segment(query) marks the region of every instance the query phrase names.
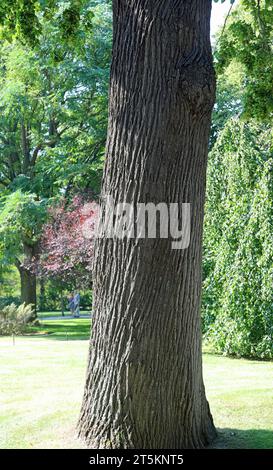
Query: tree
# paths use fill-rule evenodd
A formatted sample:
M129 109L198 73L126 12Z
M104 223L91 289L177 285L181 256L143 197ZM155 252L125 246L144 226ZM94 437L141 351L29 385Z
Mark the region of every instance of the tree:
M64 193L68 194L89 188L95 194L99 193L106 136L107 116L107 99L108 79L111 45L111 18L108 6L103 2L90 8L91 1L85 3L85 13L74 34L73 41L68 37L64 37L60 13L63 5L59 4L58 9L48 16L39 16L39 41L30 44L23 41L21 36L12 42L1 41L0 46L0 168L0 190L2 194L10 194L18 190L25 194L36 194L37 200L47 199ZM15 256L20 258L20 263L16 263L20 273L22 285L29 286L29 298L32 304L36 298L36 281L34 273L28 273L21 263L23 257L28 260L36 253L37 247L23 243L17 245L23 250L20 255L17 251ZM26 14L34 3L13 2L14 11L18 8ZM26 292L27 287L22 288L22 292ZM18 12L18 18L22 18Z
M33 48L15 41L11 44L3 41L0 45L1 50L0 103L1 114L0 151L1 158L0 167L0 187L34 192L44 197L50 197L69 186L90 187L98 193L100 184L100 171L105 144L107 120L107 96L111 41L110 13L107 6L103 3L92 10L92 28L81 28L73 44L62 41L57 19L43 21L41 28L40 42Z
M273 74L272 61L272 8L270 2L242 0L238 5L226 23L225 29L220 33L215 54L218 77L218 97L213 116L213 130L211 138L212 150L209 157L204 238L204 281L202 314L203 318L203 328L207 339L214 350L225 354L249 357L272 358L272 317L271 313L272 295L272 139L270 128L272 117L272 97L270 92Z
M215 54L217 72L220 74L232 63L236 66L242 67L243 73L242 85L244 89L244 94L243 105L245 118L253 118L264 121L272 121L273 109L272 87L273 75L272 47L273 31L273 12L271 0L242 0L229 18L225 29L222 33L218 42Z
M114 25L113 56L111 73L108 141L102 191L102 213L104 213L104 196L111 195L116 205L120 200L134 204L141 202L191 202L191 242L187 250L171 250L171 239L126 240L99 238L96 243L94 265L94 315L89 363L85 391L79 424L79 432L89 445L102 447L141 448L196 448L206 446L216 434L205 393L202 376L200 311L202 235L207 155L211 113L215 95L215 83L210 42L211 0L185 0L181 2L146 0L128 2L113 0Z
M40 236L41 230L46 218L46 206L45 201L39 201L35 195L31 194L24 194L19 190L7 195L1 199L0 204L0 261L4 266L12 263L17 267L20 274L21 282L21 302L27 305L32 304L34 308L34 314L36 314L36 276L27 268L27 264L30 263L36 252L37 243Z
M232 118L226 125L221 133L209 157L207 199L206 208L204 250L204 272L205 276L203 302L203 310L204 328L208 339L216 351L231 355L272 359L273 355L272 287L273 279L272 258L273 254L272 241L273 208L272 201L272 145L269 126Z
M81 196L75 196L70 204L64 199L56 205L52 205L49 210L49 219L43 228L39 244L39 249L32 267L42 278L52 278L60 281L73 283L75 287L81 288L90 286L93 252L93 246L96 223L98 216L98 205L94 202L85 202Z
M216 101L212 116L212 123L210 137L210 149L212 149L220 133L228 121L233 117L237 117L242 116L243 112L243 103L242 105L244 94L243 79L243 75L242 67L237 63L232 62L223 73L217 76L217 88Z

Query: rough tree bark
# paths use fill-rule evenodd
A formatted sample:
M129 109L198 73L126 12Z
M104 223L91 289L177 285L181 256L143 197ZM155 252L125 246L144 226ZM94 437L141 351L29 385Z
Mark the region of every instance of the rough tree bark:
M202 235L206 170L211 111L214 103L215 85L210 42L210 24L211 0L113 0L114 26L113 57L111 72L108 141L102 195L112 195L115 202L191 202L191 243L187 250L172 250L170 239L120 240L99 239L96 244L94 267L94 312L90 354L85 391L79 423L79 433L90 446L120 448L203 448L215 437L215 430L205 394L202 375L200 311Z

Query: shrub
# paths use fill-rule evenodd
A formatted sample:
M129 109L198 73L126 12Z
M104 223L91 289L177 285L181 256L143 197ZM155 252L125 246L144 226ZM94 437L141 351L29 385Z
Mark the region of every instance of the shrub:
M30 322L32 318L33 314L32 306L23 304L18 307L13 303L5 307L0 310L0 335L22 334L27 331Z
M266 359L273 359L273 338L269 335L256 335L256 325L249 325L248 319L244 319L239 317L231 319L228 312L221 312L217 317L214 323L209 328L205 336L205 338L213 349L216 352L231 356L242 357Z

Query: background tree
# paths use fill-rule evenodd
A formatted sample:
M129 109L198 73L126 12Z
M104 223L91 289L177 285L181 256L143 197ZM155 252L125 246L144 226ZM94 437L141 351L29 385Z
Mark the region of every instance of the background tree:
M273 105L272 90L273 74L272 51L273 27L273 17L272 2L269 0L241 0L230 16L218 42L215 53L216 65L218 74L220 74L232 63L242 68L243 74L242 84L244 89L243 99L244 111L245 118L251 118L262 119L263 121L272 119Z
M271 312L272 298L271 288L272 282L272 193L272 134L270 126L272 119L272 98L269 90L272 79L272 46L266 47L270 43L272 36L272 13L268 2L256 2L243 1L239 3L229 19L218 41L216 54L218 75L218 102L214 112L213 134L211 140L212 149L209 158L204 251L203 327L209 342L217 351L233 355L266 358L272 358L272 318Z
M18 189L23 193L35 193L38 199L49 199L53 196L58 197L65 192L66 196L81 191L91 191L95 196L99 193L106 132L108 75L111 44L111 16L106 2L85 2L84 14L73 34L73 40L67 36L62 26L62 4L48 16L39 17L39 41L30 44L22 42L22 36L11 43L1 41L0 114L1 131L0 136L0 186L3 194L10 194ZM19 244L23 251L20 258L29 258L29 245ZM32 282L33 273L27 282L35 288L36 283ZM32 300L36 297L33 291Z
M27 304L32 304L34 308L34 315L36 307L36 276L31 273L24 264L30 262L35 255L38 240L44 223L46 218L46 209L45 202L37 200L36 195L23 193L18 190L1 199L0 206L0 261L2 265L14 264L19 270L21 282L21 302Z
M39 43L34 49L19 43L2 43L1 58L2 67L0 104L1 108L1 131L0 142L3 156L2 160L1 175L2 185L15 185L51 195L58 187L64 189L67 184L84 179L86 186L98 178L99 164L103 154L106 132L108 75L111 40L110 14L106 5L102 4L93 9L92 26L91 30L82 29L77 32L80 39L71 45L62 42L57 22L52 20L44 23ZM97 180L95 189L98 190L99 184ZM90 165L96 160L97 166Z
M269 129L265 126L233 119L226 124L211 153L209 166L206 213L204 267L205 280L203 302L203 314L205 330L210 341L217 350L225 353L241 356L268 358L273 357L272 340L273 325L271 311L272 307L272 224L273 220L272 191L272 146L269 136Z
M74 288L90 287L91 281L91 276L93 252L93 246L96 226L98 215L98 205L94 202L85 202L81 196L75 196L69 205L65 200L61 201L58 205L52 206L49 211L49 221L44 225L40 241L36 260L33 266L42 277L49 278L53 278L63 282L72 284Z
M244 74L242 66L233 62L220 74L217 75L217 86L216 101L212 116L212 123L210 137L210 150L212 149L219 135L229 120L233 117L241 117L243 113L243 103L244 89L243 84Z

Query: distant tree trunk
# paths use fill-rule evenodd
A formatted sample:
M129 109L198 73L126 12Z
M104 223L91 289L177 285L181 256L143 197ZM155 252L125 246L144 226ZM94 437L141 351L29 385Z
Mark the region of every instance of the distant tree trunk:
M45 281L42 277L40 280L40 290L39 303L39 307L40 311L45 311L46 307L45 301L46 303L45 294L46 296L45 289Z
M35 318L37 314L36 309L36 276L32 274L29 270L26 269L21 267L20 269L21 289L21 303L30 304L34 305L33 306L33 318Z
M28 245L27 243L24 243L24 262L23 264L19 262L16 264L20 274L21 290L21 303L25 303L27 305L31 304L33 307L33 315L32 319L35 319L37 316L37 297L36 293L37 289L37 281L36 276L27 266L28 264L32 259L35 253L36 247L32 245Z
M206 171L211 112L214 103L215 85L210 42L210 22L211 0L166 0L162 2L155 0L113 0L114 24L113 59L111 73L109 126L107 152L102 195L111 195L115 203L126 201L135 204L139 202L191 202L191 243L187 250L171 250L171 239L119 240L98 239L96 244L94 266L94 297L93 322L89 364L82 408L79 423L79 433L90 446L121 448L202 448L210 442L216 434L205 393L202 376L200 309L202 234Z
M65 305L63 293L63 287L61 287L61 311L63 317L64 315Z

